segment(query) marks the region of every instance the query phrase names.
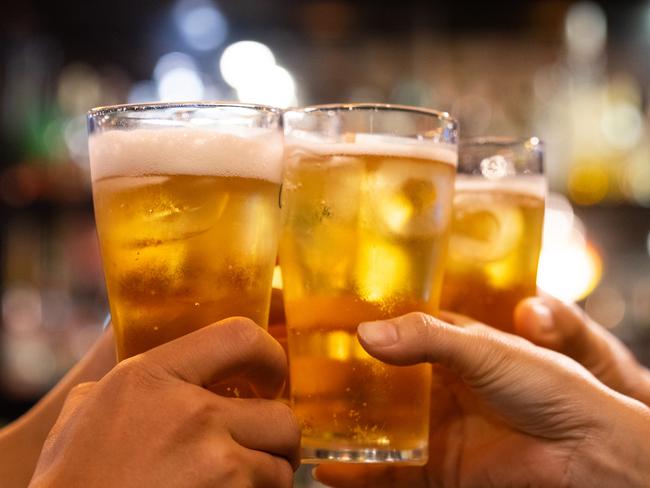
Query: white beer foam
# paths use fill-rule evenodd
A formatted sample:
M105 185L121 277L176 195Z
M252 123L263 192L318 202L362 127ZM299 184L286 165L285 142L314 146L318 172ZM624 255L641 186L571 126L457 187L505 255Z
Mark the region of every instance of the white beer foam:
M544 175L525 175L509 176L493 179L489 179L479 175L474 176L457 174L455 184L455 191L503 191L542 198L544 198L547 192L547 183Z
M91 135L89 141L91 176L93 181L112 176L170 175L175 174L190 175L232 176L261 179L279 183L282 179L283 159L283 142L281 132L272 129L252 128L242 128L223 130L172 128L155 129L113 130Z
M295 133L286 137L287 153L302 151L321 156L333 155L348 156L368 155L373 156L390 156L427 159L434 160L457 166L458 157L456 145L436 142L431 140L376 134L351 134L352 142L329 142L302 134L297 135Z

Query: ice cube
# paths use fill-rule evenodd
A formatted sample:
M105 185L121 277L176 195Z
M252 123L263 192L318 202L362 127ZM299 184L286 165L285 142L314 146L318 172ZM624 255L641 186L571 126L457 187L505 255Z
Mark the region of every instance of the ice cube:
M432 164L420 163L410 163L386 159L376 166L376 170L368 173L365 185L365 207L364 218L367 224L381 228L385 232L404 238L417 238L430 237L443 232L449 223L452 186L451 178L441 177Z
M489 262L496 261L504 258L518 245L524 229L524 220L521 210L515 206L496 201L489 193L484 195L478 193L464 192L456 195L454 202L454 215L451 238L449 245L449 259L458 263Z
M412 262L403 246L388 242L380 236L374 236L367 235L359 244L356 266L357 288L359 294L366 301L379 304L388 307L392 299L396 296L404 293L408 287L412 270L411 266Z

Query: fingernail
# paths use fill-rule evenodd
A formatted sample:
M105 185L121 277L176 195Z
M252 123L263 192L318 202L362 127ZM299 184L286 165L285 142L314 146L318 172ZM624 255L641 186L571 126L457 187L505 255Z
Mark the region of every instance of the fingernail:
M365 322L360 324L358 328L358 333L362 340L370 345L377 346L388 346L393 344L399 340L397 329L392 322L376 321L374 322Z
M539 332L544 333L550 332L554 330L555 326L554 322L553 313L549 307L541 303L535 303L532 305L532 309L537 319L536 327Z

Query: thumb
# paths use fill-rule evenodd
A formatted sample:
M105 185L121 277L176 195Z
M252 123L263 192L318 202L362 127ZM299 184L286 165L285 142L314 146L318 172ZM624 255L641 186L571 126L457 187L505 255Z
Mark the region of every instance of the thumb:
M428 315L416 312L392 319L387 320L361 323L358 328L358 337L364 348L373 356L387 363L397 365L408 365L424 362L432 362L439 363L453 370L467 380L478 375L483 371L498 368L507 345L502 342L508 335L493 331L482 325L458 327ZM516 342L518 338L511 338Z
M568 427L582 427L591 417L589 410L593 404L596 392L606 388L576 362L558 353L535 346L526 340L479 324L457 327L423 313L412 313L394 319L363 323L358 326L358 338L369 354L389 364L408 365L423 362L439 363L458 374L465 383L512 425L526 432L550 437L562 436ZM574 409L567 413L565 405L574 405Z

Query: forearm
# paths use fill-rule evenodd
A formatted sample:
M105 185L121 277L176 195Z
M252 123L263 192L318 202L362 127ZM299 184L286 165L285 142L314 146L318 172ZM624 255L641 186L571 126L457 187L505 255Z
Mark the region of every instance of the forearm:
M70 390L79 383L98 380L116 364L112 342L112 334L105 333L82 360L69 371L59 383L28 412L16 421L0 431L0 478L3 488L24 487L28 484L39 456L43 443L59 415L62 406Z

